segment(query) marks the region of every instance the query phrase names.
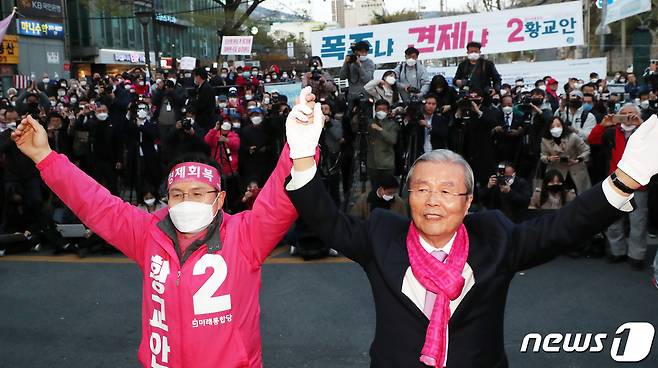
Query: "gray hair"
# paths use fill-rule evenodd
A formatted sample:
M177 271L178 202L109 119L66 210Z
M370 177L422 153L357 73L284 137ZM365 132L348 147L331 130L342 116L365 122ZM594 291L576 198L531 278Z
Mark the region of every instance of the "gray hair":
M634 110L634 113L639 116L641 115L641 112L639 108L636 104L632 103L626 103L620 108L619 112L620 111L626 108L630 108Z
M408 172L405 184L408 188L416 165L422 162L447 163L461 165L464 171L464 180L468 194L474 194L474 176L472 168L466 160L460 155L448 149L437 149L425 153L416 159Z

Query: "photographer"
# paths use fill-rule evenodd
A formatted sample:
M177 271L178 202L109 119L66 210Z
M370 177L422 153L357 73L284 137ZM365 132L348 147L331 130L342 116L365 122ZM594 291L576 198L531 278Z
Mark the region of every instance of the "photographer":
M378 208L391 211L403 217L407 217L407 209L405 204L398 194L399 188L399 181L393 176L386 176L381 179L379 187L373 189L369 192L364 193L359 196L351 210L350 214L359 218L366 220L370 217L372 211Z
M208 146L203 140L204 136L200 134L200 130L196 129L195 114L193 106L188 106L184 108L185 116L183 120L176 122L175 127L164 140L162 146L162 159L163 167L167 167L174 159L182 154L189 152L198 152L208 156L211 152Z
M395 164L395 147L397 140L399 125L394 121L389 118L390 104L385 100L379 100L375 102L375 118L372 119L368 127L368 153L367 157L368 175L370 178L372 188L378 188L381 178L394 174Z
M91 161L93 168L91 176L109 190L112 194L117 194L117 171L122 170L122 164L123 138L120 133L119 128L112 120L108 113L108 109L106 105L101 105L95 109L95 115L88 121L89 133L89 139L91 143Z
M249 111L250 124L246 124L241 128L240 135L240 175L245 178L250 178L263 185L273 169L274 162L273 143L272 138L268 133L265 127L263 111L259 108L255 108Z
M220 174L222 177L222 182L227 193L226 200L226 204L231 213L238 209L237 204L239 193L238 153L240 148L240 138L237 133L233 132L231 123L227 121L226 122L218 121L213 129L206 134L204 140L211 150L211 157L220 165Z
M131 188L134 188L136 193L140 193L147 187L158 187L161 181L162 169L160 165L159 149L156 145L160 138L157 124L151 118L151 109L148 103L142 99L135 106L131 107L130 117L127 124L124 129L124 138L126 142L126 178Z
M481 49L482 45L478 42L471 41L467 45L467 59L462 61L458 66L453 81L454 86L458 88L468 85L483 91L488 91L492 94L496 91L500 91L501 81L501 77L492 61L481 58Z
M423 65L418 62L419 51L415 47L410 47L405 50L405 62L399 64L394 70L399 79L398 86L399 92L402 99L405 103L409 102L411 94L416 94L420 96L426 95L430 86L429 75Z
M553 114L548 108L542 108L544 105L545 91L536 88L529 93L524 93L519 96L519 102L516 107L521 113L523 121L523 129L527 135L523 139L523 143L521 158L518 164L517 170L520 175L527 179L541 174L542 170L537 169L541 152L541 143L546 131L547 127L552 120Z
M374 62L367 57L370 47L367 41L359 41L351 48L352 54L347 56L340 72L340 79L347 79L349 84L347 96L347 100L350 105L352 104L353 100L357 99L360 93L366 93L364 88L365 84L373 79L373 75L375 68Z
M568 99L564 98L561 100L559 109L555 112L555 116L560 117L564 122L566 126L572 127L581 138L586 141L591 131L596 125L596 117L588 111L583 102L584 96L582 92L578 90L573 90L568 94Z
M323 66L321 58L317 56L313 56L310 60L308 65L310 70L309 72L303 74L302 79L302 87L311 86L312 92L318 100L325 99L333 99L337 89L330 74L326 70L322 70Z
M637 94L639 100L638 105L642 114L640 116L643 121L648 119L652 115L658 113L658 101L655 94L647 90L643 90Z
M397 104L400 99L399 89L400 85L397 81L396 72L388 69L383 75L381 80L372 80L364 86L365 90L376 100L384 99L391 105Z
M501 211L514 222L519 222L522 215L528 207L531 196L531 186L526 180L516 175L515 167L510 162L504 162L498 165L499 171L495 174L490 176L487 185L480 190L480 198L481 204L490 210L497 209Z
M492 133L497 124L496 119L496 111L486 102L482 91L476 88L470 88L466 94L463 93L458 103L458 109L455 115L455 126L452 128L457 130L455 136L459 137L456 147L457 152L463 152L462 154L472 167L474 172L475 180L479 185L484 186L488 181L490 173L495 170L496 164L495 151Z
M541 161L546 165L546 171L555 170L559 171L567 181L570 177L579 195L592 186L586 164L590 156L590 149L589 145L573 132L573 130L564 124L562 119L558 117L554 117L551 124L546 131L541 146Z
M436 96L437 102L437 108L442 114L446 114L454 110L454 106L457 100L457 92L453 87L449 86L444 76L440 74L433 76L430 85L429 90L427 94L431 94Z
M628 259L633 268L639 270L643 269L645 265L644 261L647 249L648 205L648 192L645 185L634 192L634 210L628 214L630 229L627 236L625 229L625 216L610 226L606 232L611 251L610 260L615 263L624 261ZM640 117L640 111L636 105L628 103L621 108L619 114L615 115L611 114L606 116L599 125L595 126L588 139L590 144L600 144L608 159L608 173L614 172L625 150L629 139L643 122Z
M328 101L325 100L321 102L321 107L325 120L323 130L320 139L321 156L319 165L323 180L336 206L340 207L341 203L340 191L341 173L342 158L341 151L341 145L345 140L343 137L342 114L337 114L332 111L332 107Z

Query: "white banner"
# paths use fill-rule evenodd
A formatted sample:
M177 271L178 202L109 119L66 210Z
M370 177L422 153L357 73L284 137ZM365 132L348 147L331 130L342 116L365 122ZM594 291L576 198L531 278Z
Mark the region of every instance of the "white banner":
M375 63L398 62L404 60L404 50L410 46L416 47L420 52L419 60L466 56L465 46L470 41L477 41L483 44L482 52L487 54L582 45L584 41L583 33L582 6L579 1L573 1L534 7L520 8L488 13L480 13L369 26L316 32L311 32L312 54L322 57L324 67L337 67L342 65L346 56L350 51L350 44L363 40L371 43L370 54Z
M180 59L180 69L183 70L194 70L196 66L196 58L192 57L185 56Z
M253 42L253 36L224 36L222 38L221 55L251 55L252 48Z
M612 1L608 0L607 13L605 24L609 24L622 19L638 14L651 11L651 0L614 0ZM600 4L602 0L597 0L597 6L601 7L603 5Z
M496 68L501 75L502 83L507 83L513 85L517 78L523 78L526 85L534 87L534 82L547 76L551 76L559 82L559 90L563 91L563 85L572 77L584 80L589 82L589 74L594 71L600 76L605 76L607 72L607 58L594 58L574 60L564 60L540 62L521 62L506 64L496 64ZM444 75L449 84L452 85L452 80L456 72L457 66L451 67L431 67L427 68L428 73L432 76L439 74ZM374 74L375 79L380 79L386 70L377 70Z

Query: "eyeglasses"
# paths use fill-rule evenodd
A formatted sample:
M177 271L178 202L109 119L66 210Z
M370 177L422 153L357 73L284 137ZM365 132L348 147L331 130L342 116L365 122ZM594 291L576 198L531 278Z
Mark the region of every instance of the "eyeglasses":
M168 198L169 202L180 202L184 201L186 196L192 201L197 202L204 202L208 194L212 193L216 193L220 192L216 190L212 191L205 191L197 190L189 192L185 192L176 190L168 191Z
M438 194L439 198L443 201L448 202L453 202L456 198L469 195L469 193L454 193L449 191L445 189L437 190L431 190L427 188L420 188L418 189L409 189L408 192L414 195L423 200L427 200L431 198L432 194Z

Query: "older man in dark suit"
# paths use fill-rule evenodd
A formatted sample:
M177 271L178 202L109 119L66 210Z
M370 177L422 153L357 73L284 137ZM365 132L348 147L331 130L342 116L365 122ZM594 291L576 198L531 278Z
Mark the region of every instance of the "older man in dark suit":
M561 211L515 225L498 210L467 214L473 197L474 181L472 170L462 157L448 150L435 150L420 156L408 174L408 186L412 221L386 211L376 210L367 221L341 214L323 187L312 157L321 129L322 116L317 107L314 114L309 105L297 110L298 124L291 120L287 126L288 141L309 142L307 148L293 156L294 166L286 188L301 217L325 242L362 266L371 283L376 309L376 334L370 350L372 367L508 367L504 347L504 314L508 288L515 273L549 261L565 249L575 246L606 227L631 208L632 191L647 183L658 170L658 148L650 143L658 140L658 117L652 117L631 137L618 170L603 182L584 193ZM302 100L313 101L307 92L302 92Z

